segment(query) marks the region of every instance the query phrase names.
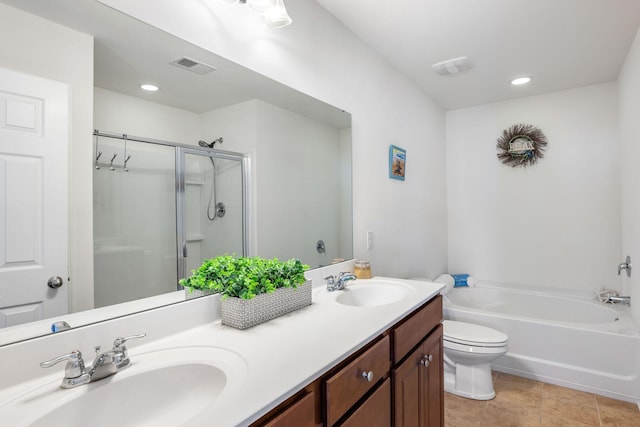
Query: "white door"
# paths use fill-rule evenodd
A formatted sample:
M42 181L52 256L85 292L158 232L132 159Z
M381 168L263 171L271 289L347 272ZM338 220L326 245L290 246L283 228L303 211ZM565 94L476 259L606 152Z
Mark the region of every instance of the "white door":
M67 189L69 132L68 87L64 84L0 68L0 328L68 313L68 212ZM62 286L55 288L57 279L62 279Z

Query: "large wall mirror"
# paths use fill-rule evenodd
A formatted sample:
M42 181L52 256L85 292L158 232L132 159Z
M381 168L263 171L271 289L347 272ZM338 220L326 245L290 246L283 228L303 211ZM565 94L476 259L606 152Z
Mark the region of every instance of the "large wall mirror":
M93 240L95 275L94 284L73 283L69 286L113 286L107 290L92 289L94 313L75 326L137 311L141 306L136 299L151 299L150 306L176 302L173 275L167 287L146 294L134 284L148 281L147 285L158 288L164 278L179 270L181 238L171 231L177 221L187 223L188 251L186 272L200 264L201 259L241 250L234 244L220 245L243 219L233 211L239 209L243 178L250 192L245 207L249 213L244 232L249 236L245 254L284 259L295 257L314 268L352 257L351 122L350 114L281 84L91 0L0 0L8 5L95 37L93 68L85 71L94 75L92 128L116 138L88 134L86 143L94 145L93 157L84 160L93 168L93 192L82 196L94 199L94 235L85 237ZM187 148L188 154L183 155L185 199L194 206L184 218L176 217L173 197L176 162L175 146ZM0 329L0 345L44 334L30 331L26 324ZM248 175L238 174L236 153L247 158ZM161 88L156 92L143 92L140 83L153 83ZM224 218L216 216L218 201L226 202ZM212 192L216 201L211 210ZM11 62L0 65L10 69ZM115 308L108 305L123 302Z

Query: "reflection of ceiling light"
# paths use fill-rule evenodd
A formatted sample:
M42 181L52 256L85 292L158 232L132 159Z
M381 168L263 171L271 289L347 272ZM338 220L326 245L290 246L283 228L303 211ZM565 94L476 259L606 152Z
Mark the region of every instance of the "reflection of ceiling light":
M283 0L221 0L227 3L239 3L244 4L253 12L264 16L264 20L266 28L281 28L291 24L292 20L287 13Z
M513 85L523 85L528 83L531 81L531 77L522 77L518 78L512 79L510 83Z
M159 87L155 85L151 84L142 84L141 83L140 88L146 91L153 92L158 91L159 89Z
M246 5L252 12L260 14L265 14L268 10L273 8L276 4L276 0L246 0Z
M292 23L292 19L288 15L284 5L283 0L276 0L275 5L271 8L265 11L264 15L265 21L265 27L275 29L284 27L289 25Z

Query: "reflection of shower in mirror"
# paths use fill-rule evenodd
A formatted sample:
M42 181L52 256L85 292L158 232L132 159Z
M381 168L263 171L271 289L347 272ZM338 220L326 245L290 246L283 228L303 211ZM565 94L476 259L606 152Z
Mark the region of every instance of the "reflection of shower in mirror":
M207 217L210 221L214 221L218 217L223 218L226 212L226 208L225 204L221 202L217 202L216 177L216 166L213 157L209 157L212 165L212 182L209 200L207 207ZM209 143L201 139L198 143L201 147L212 149L216 143L222 144L224 138L220 137ZM212 204L214 208L214 212L212 214Z

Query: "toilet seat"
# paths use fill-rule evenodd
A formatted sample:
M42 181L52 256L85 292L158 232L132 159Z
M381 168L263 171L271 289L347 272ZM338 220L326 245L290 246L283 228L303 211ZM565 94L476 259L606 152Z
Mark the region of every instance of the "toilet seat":
M506 346L508 339L507 335L494 329L478 325L457 321L443 320L443 338L445 342L445 348L449 342L451 348L455 347L460 350L465 347L501 348Z

